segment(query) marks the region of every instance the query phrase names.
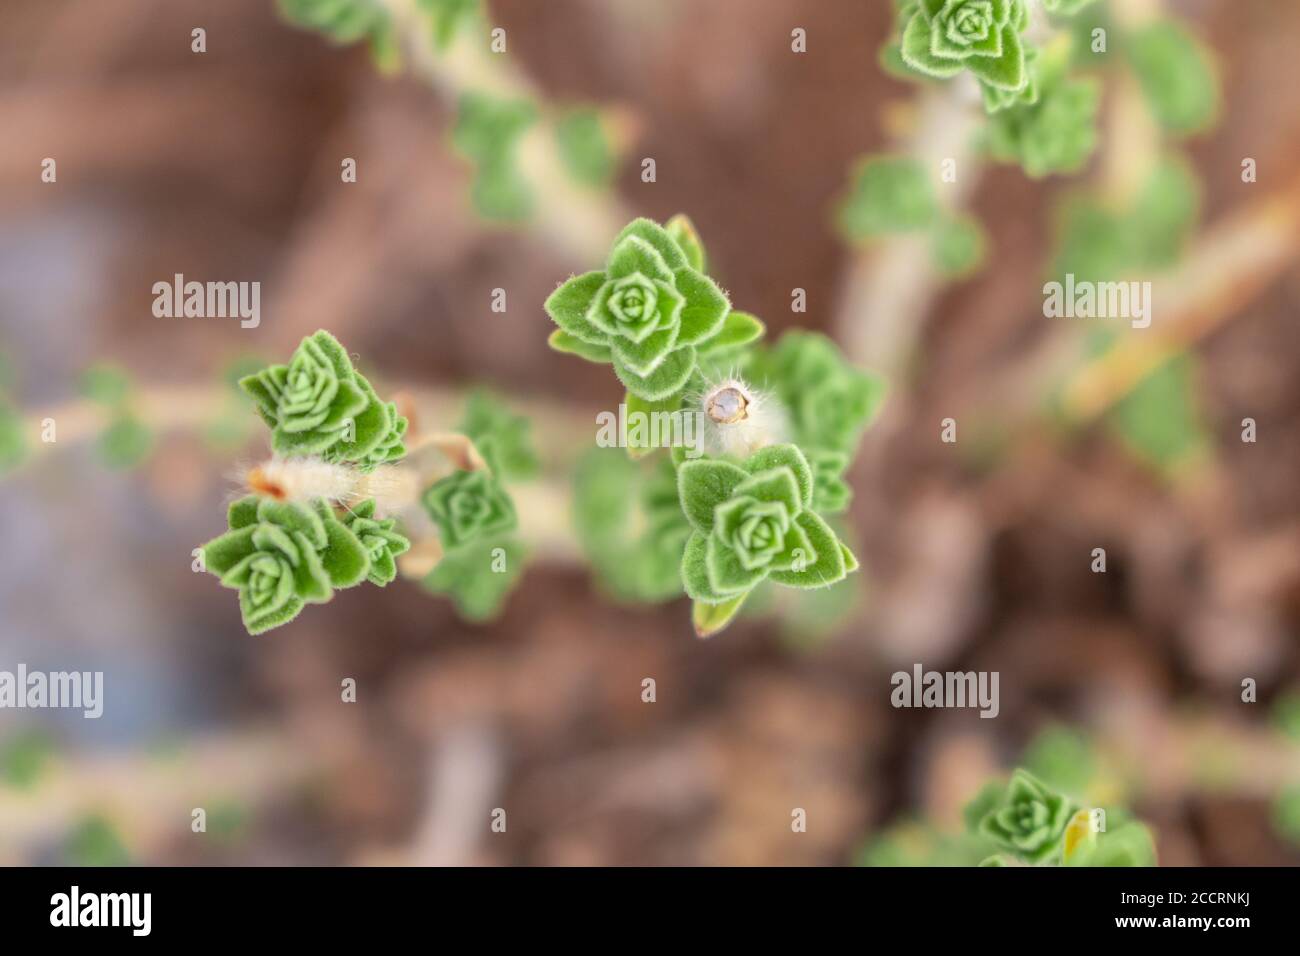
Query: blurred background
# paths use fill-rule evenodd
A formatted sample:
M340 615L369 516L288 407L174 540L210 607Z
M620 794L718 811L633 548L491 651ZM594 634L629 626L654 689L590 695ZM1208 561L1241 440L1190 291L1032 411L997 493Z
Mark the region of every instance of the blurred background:
M1156 124L1142 114L1139 80L1106 66L1098 151L1077 175L1035 180L968 147L983 114L949 89L902 83L878 65L893 19L887 0L487 0L441 45L410 35L414 6L390 2L366 45L299 29L269 0L0 0L0 405L25 439L0 449L0 670L103 670L107 703L99 721L72 711L0 711L0 863L798 865L975 863L984 852L961 834L961 809L985 781L1023 765L1081 798L1126 808L1153 828L1162 865L1300 865L1300 157L1299 5L1265 0L1114 1L1092 12L1119 35L1135 18L1173 16L1204 46L1221 99L1210 119ZM888 378L891 393L853 468L851 526L863 571L830 602L757 608L713 640L696 639L684 597L658 606L620 601L592 570L569 520L576 464L623 393L609 370L549 351L543 300L568 275L595 267L626 218L689 213L734 304L765 319L770 340L795 327L828 333L854 362ZM352 590L257 639L244 634L234 593L191 569L191 550L222 531L239 464L265 454L266 433L229 383L248 360L284 360L301 336L328 327L423 427L452 428L472 388L488 387L531 421L542 469L516 492L529 563L494 618L474 623L412 581ZM1117 264L1155 280L1159 354L1090 351L1086 323L1043 318L1042 285L1070 255L1115 253L1137 176L1173 149L1196 181L1173 249ZM856 236L841 215L864 155L958 158L958 180L941 198L982 223L983 264L952 276L930 267L916 236ZM545 129L593 116L602 135L578 150L584 176L563 177L566 152L532 130L519 150L525 209L485 187L470 137L454 137L462 97L480 87L539 102ZM152 285L174 276L263 283L259 328L222 318L154 318ZM1000 671L1000 711L892 709L890 673L925 669ZM1078 209L1108 210L1111 231L1081 240ZM488 53L492 27L505 29L506 53ZM939 441L944 418L957 421L958 442ZM356 704L339 700L343 679L356 679ZM44 418L58 427L54 444L38 441Z

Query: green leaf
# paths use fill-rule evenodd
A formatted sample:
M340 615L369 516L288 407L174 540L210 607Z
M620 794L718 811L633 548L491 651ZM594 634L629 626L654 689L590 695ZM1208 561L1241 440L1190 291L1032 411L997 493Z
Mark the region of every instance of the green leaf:
M108 467L118 469L132 469L143 463L153 449L154 441L152 431L139 420L126 413L120 413L110 424L99 439L98 448L100 457Z
M90 367L82 374L79 389L82 395L90 400L110 408L117 408L125 401L131 390L131 379L127 372L116 366L101 364Z
M993 157L1002 161L1019 163L1030 178L1041 178L1056 173L1073 173L1081 170L1095 150L1098 138L1096 123L1101 94L1100 84L1092 76L1069 80L1062 75L1050 79L1045 66L1042 91L1038 103L1004 110L991 116L985 131L987 148Z
M593 187L607 186L614 174L616 159L602 125L599 112L593 109L582 108L565 111L556 121L555 130L561 159L576 182Z
M1208 449L1209 439L1202 425L1193 381L1194 357L1188 353L1173 358L1151 373L1116 406L1108 418L1124 444L1143 461L1163 472L1171 472L1191 463Z
M1079 734L1065 727L1051 726L1038 733L1026 749L1021 762L1026 769L1050 786L1064 792L1085 792L1090 784L1095 768L1095 761L1087 741Z
M517 527L517 514L512 500L496 477L484 470L457 471L441 479L426 489L421 498L425 510L437 525L443 549L452 550L485 538L499 538Z
M990 781L983 786L972 800L964 806L962 813L963 820L967 829L972 832L977 831L980 823L1002 800L1006 788L1004 783L1000 781Z
M535 476L540 469L540 463L532 439L532 423L526 416L518 414L500 397L485 389L476 389L469 396L458 429L476 443L489 444L494 458L493 469L502 481L526 480Z
M507 537L496 539L486 539L444 555L432 572L423 580L423 586L431 592L450 596L462 617L477 622L490 620L498 615L508 594L520 577L527 552L517 540Z
M742 462L742 469L753 476L773 469L786 468L790 470L797 484L800 500L804 508L811 507L813 491L813 474L807 459L797 446L789 444L768 446L755 452Z
M1201 186L1190 163L1183 156L1172 154L1163 158L1154 169L1136 198L1132 212L1128 216L1125 228L1129 230L1131 254L1141 265L1130 259L1129 269L1164 269L1176 265L1183 255L1200 217L1201 201Z
M693 344L705 340L719 332L730 308L727 297L710 278L688 267L676 269L675 278L675 287L687 300L680 317L681 329L678 341L679 345Z
M367 550L353 533L335 517L331 509L324 502L317 500L316 510L323 523L328 543L320 552L321 562L332 586L336 588L346 588L354 586L365 580L370 570L370 562Z
M80 821L68 837L64 851L64 863L71 866L84 867L120 867L129 865L132 860L117 831L107 819L98 815L91 815Z
M476 210L487 219L517 221L527 218L532 209L532 191L517 169L516 151L523 135L538 119L537 109L531 102L521 99L505 99L482 93L464 93L459 102L457 119L452 135L453 146L474 165L475 170L471 193Z
M54 742L42 731L34 729L20 732L7 740L0 747L0 782L18 789L29 789L38 781L55 754Z
M638 218L629 223L619 234L612 245L616 249L628 236L635 236L643 240L659 252L669 270L675 272L679 269L689 265L685 253L664 228L648 218Z
M1064 796L1056 792L1024 770L1016 770L997 804L990 808L978 824L979 832L990 838L1002 849L1029 863L1038 864L1060 859L1066 827L1077 808Z
M930 175L918 160L900 156L878 155L861 160L855 172L850 194L838 209L838 223L845 236L852 241L870 240L882 236L926 229L934 223L939 209Z
M1272 809L1272 818L1274 829L1291 844L1300 845L1300 786L1291 785L1282 790L1275 798Z
M963 61L967 67L973 73L984 83L1002 90L1017 91L1023 88L1027 81L1025 66L1025 53L1019 33L1010 24L1002 28L1002 56L995 57L972 56Z
M686 215L678 213L665 224L665 230L683 251L687 264L696 271L702 273L707 273L707 255L703 244L694 225Z
M738 552L722 542L716 533L708 536L705 548L706 575L712 592L721 595L733 595L750 591L768 575L767 567L747 567Z
M480 12L480 0L417 0L418 7L430 17L435 48L440 51L446 51L464 26L477 18Z
M629 391L648 401L662 400L680 391L690 378L696 367L696 355L694 347L687 346L669 353L659 365L649 375L640 375L626 366L615 353L613 365L616 375Z
M574 355L587 361L599 364L610 364L612 360L612 354L608 345L602 344L591 344L578 338L558 328L548 338L548 344L553 350L564 353Z
M355 506L344 518L344 523L368 552L370 564L366 579L382 588L395 579L397 572L395 557L409 550L411 541L395 530L396 521L392 518L379 519L375 517L375 501L370 499Z
M802 511L801 489L796 480L794 472L790 467L779 467L755 473L736 486L731 494L748 496L760 502L780 502L792 516Z
M968 276L977 271L983 263L986 243L984 232L978 221L967 215L957 218L945 218L936 226L932 242L932 255L936 267L942 275L951 278L960 278Z
M803 511L794 519L804 532L816 554L815 560L801 571L791 570L773 570L769 575L774 582L792 587L807 588L825 587L844 579L848 572L845 552L834 532L822 518L811 511Z
M696 530L692 533L687 541L682 557L681 570L683 585L688 596L694 600L708 603L723 604L733 599L738 595L722 593L715 590L710 579L708 567L708 546L711 536L704 532Z
M239 598L242 620L246 630L251 637L284 625L295 619L301 612L305 604L303 600L294 596L290 596L270 610L253 604L249 590L241 588Z
M907 66L920 73L938 79L947 79L955 76L963 70L962 61L937 57L931 52L933 30L930 22L923 12L918 11L912 16L903 33L900 51L901 59Z
M0 474L16 467L26 458L27 449L23 434L24 422L20 415L0 399Z
M1166 19L1142 27L1127 38L1124 48L1155 116L1166 129L1177 135L1188 135L1203 131L1214 124L1219 113L1221 97L1212 52L1179 21Z
M1065 861L1065 865L1084 867L1153 867L1158 865L1154 840L1148 828L1136 821L1129 821L1104 832L1094 834L1095 839L1082 846Z
M352 429L354 437L351 441L341 438L327 449L326 460L333 462L363 461L399 427L389 407L380 400L374 389L366 378L358 373L353 373L354 384L365 399L365 403L351 418L353 425Z
M762 337L765 331L765 327L761 320L750 314L733 310L728 313L722 325L715 334L700 344L697 348L700 354L711 356L715 353L748 345Z
M693 602L692 613L692 620L697 636L704 638L710 637L727 627L739 611L747 595L743 594L724 602L715 604L699 601Z
M544 309L550 317L567 335L587 343L608 347L608 334L593 325L586 317L607 277L604 272L589 272L571 278L556 289L545 302Z
M248 495L231 503L228 509L228 525L231 530L238 530L254 524L258 521L258 510L260 499L254 495Z
M713 530L715 508L731 498L737 488L750 477L750 472L729 462L701 459L685 462L678 470L678 485L681 507L692 526L698 530L706 532Z
M629 423L639 420L646 423L653 423L655 415L670 415L682 409L682 399L680 395L673 395L659 401L649 402L629 391L625 396L624 402L627 419ZM627 454L633 458L639 458L663 446L651 444L652 435L650 429L635 429L629 424L627 439ZM665 436L661 430L658 436L662 442L666 437L674 447L685 438L675 433Z

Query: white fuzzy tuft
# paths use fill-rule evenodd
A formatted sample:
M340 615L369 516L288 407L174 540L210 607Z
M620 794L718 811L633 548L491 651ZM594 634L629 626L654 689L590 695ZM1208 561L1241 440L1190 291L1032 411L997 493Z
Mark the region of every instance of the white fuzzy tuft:
M745 457L763 447L784 441L788 432L787 416L784 409L771 394L757 389L733 375L708 384L697 398L702 426L702 449L706 454Z
M392 466L382 466L368 475L348 465L328 463L317 457L273 458L247 470L244 482L253 493L278 500L306 504L318 498L345 509L364 499L375 498L377 514L389 514L413 502L418 491L416 475L406 469Z

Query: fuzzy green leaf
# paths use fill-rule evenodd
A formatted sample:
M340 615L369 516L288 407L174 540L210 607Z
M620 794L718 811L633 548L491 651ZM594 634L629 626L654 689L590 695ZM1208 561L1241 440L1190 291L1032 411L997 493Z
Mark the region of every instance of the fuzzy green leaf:
M370 563L366 578L372 583L382 587L396 578L395 558L410 549L410 540L394 529L397 521L393 518L379 519L375 517L375 501L370 499L355 506L344 518L344 523L368 553Z
M971 217L964 216L957 218L946 218L936 226L932 242L932 256L936 267L943 276L950 278L959 278L968 276L978 270L984 260L985 248L985 236L982 228L976 220Z
M713 529L715 511L718 505L730 499L740 485L750 478L750 473L744 469L728 462L712 460L686 461L678 470L678 487L682 509L692 526L698 530L708 532Z
M459 32L480 13L481 0L416 0L418 7L428 15L431 21L435 48L442 52L448 49Z
M665 225L665 230L683 251L688 265L697 272L703 273L707 272L707 254L703 244L691 220L684 214L676 214Z
M517 167L516 152L523 135L538 119L537 109L530 101L519 99L503 99L485 93L471 92L463 95L459 101L457 120L452 135L453 146L475 166L471 194L476 210L487 219L517 221L527 218L532 209L532 190L522 178Z
M1029 863L1040 864L1061 856L1066 827L1077 808L1064 796L1055 792L1024 770L1016 770L998 803L991 807L979 823L979 831L991 839L1002 849Z
M613 177L616 160L597 109L571 109L558 118L555 125L555 133L561 158L572 177L578 182L588 186L597 187L607 185Z
M1164 472L1176 470L1206 451L1210 442L1201 423L1194 382L1194 357L1187 354L1173 358L1151 373L1120 402L1111 413L1110 421L1126 446L1144 461Z
M254 495L248 495L231 503L228 509L228 525L230 529L235 530L241 529L256 523L260 499Z
M532 423L527 417L515 413L503 399L485 389L476 389L470 394L457 429L476 443L489 446L493 457L493 471L501 481L525 480L534 477L540 468L540 463L532 442Z
M1128 821L1103 833L1095 833L1095 838L1065 859L1065 865L1081 867L1152 867L1157 865L1156 849L1153 837L1147 827L1136 821Z
M678 341L680 345L693 344L705 340L719 332L730 308L727 297L710 278L688 267L683 267L675 271L675 287L687 299L680 316L681 329Z
M773 469L788 468L797 484L801 505L806 508L811 506L813 493L813 474L807 459L797 446L789 444L769 446L759 450L747 458L742 464L743 469L751 475L756 475Z
M548 315L568 336L586 343L607 348L608 334L591 323L586 317L606 280L606 273L597 271L573 277L557 288L545 302L544 308Z
M991 116L986 131L986 140L989 151L997 160L1019 163L1030 178L1041 178L1056 173L1074 173L1081 169L1094 152L1097 142L1096 119L1100 103L1101 89L1095 78L1066 79L1063 75L1050 82L1044 77L1044 86L1037 103L1004 110Z
M693 600L716 604L726 603L737 596L716 592L711 583L708 568L707 552L710 535L700 531L694 531L688 539L682 557L681 572L684 589Z
M431 592L450 596L461 616L471 621L487 621L498 615L508 594L521 575L526 554L522 545L512 538L489 538L474 543L445 555L423 582L423 586Z
M696 367L696 353L692 345L668 353L656 368L648 375L641 375L626 366L615 353L613 365L615 374L628 390L648 401L656 401L664 399L679 392L690 378Z
M809 563L804 563L802 570L771 570L771 580L790 587L808 588L826 587L843 579L849 571L844 548L829 525L813 511L803 511L794 519L806 536L816 557Z
M91 367L82 374L79 385L80 393L90 400L110 408L116 408L124 402L131 390L131 378L125 371L115 366L104 364L100 364Z
M713 604L701 601L694 601L692 609L692 620L697 636L701 638L708 638L721 631L729 625L741 608L747 595L743 594L724 602Z
M126 413L120 413L109 425L100 437L98 447L100 457L109 468L128 469L136 467L144 461L153 449L154 439L152 431L138 419Z
M761 320L750 314L733 310L728 313L722 325L715 334L700 344L697 349L702 356L707 355L711 357L720 352L739 348L748 345L762 337L765 331L765 327Z
M609 346L604 344L592 344L576 337L558 328L548 338L548 345L555 351L573 355L591 362L599 364L610 364L612 360L612 352Z
M1156 118L1167 130L1179 135L1190 135L1207 129L1216 121L1220 107L1221 95L1211 51L1179 22L1174 20L1161 20L1142 27L1126 39L1125 50Z
M646 218L637 218L627 225L616 238L613 247L617 248L622 241L630 236L635 236L643 240L659 252L668 269L674 272L689 265L685 254L665 228Z
M443 547L449 551L489 536L496 537L517 528L517 516L513 502L495 477L485 470L457 471L433 484L422 495L422 505L438 527Z
M0 475L20 464L26 456L26 444L23 434L24 423L20 415L0 400Z
M838 208L838 222L845 236L852 241L870 240L881 236L920 230L930 227L938 215L938 205L930 175L920 162L908 157L880 155L866 158L857 166L850 195Z
M335 517L328 505L318 500L316 505L317 514L321 517L328 543L320 552L321 562L332 586L336 588L346 588L354 586L365 580L370 570L369 552L353 532Z

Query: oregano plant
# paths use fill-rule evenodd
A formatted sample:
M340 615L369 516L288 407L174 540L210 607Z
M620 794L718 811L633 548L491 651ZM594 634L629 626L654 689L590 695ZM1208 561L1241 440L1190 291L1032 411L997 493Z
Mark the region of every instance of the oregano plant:
M769 352L756 345L765 328L756 317L733 309L728 297L708 274L704 246L690 220L680 215L663 225L637 218L616 236L603 269L569 278L546 300L545 309L558 328L549 339L553 349L611 366L626 389L625 413L683 423L676 435L657 447L668 451L657 475L674 468L675 495L663 495L658 477L645 484L639 504L645 530L634 545L611 529L624 526L634 498L618 467L591 465L581 479L579 529L596 563L621 563L630 551L641 558L605 576L622 593L651 600L682 590L693 600L696 632L705 637L727 626L754 590L766 582L798 589L830 588L858 568L858 560L822 514L845 509L849 496L843 478L860 434L881 399L880 382L847 366L828 339L794 332ZM625 443L635 459L658 448L629 434Z
M497 441L515 473L526 470L531 459L519 420L476 399L467 420L477 435L436 434L419 438L413 447L434 446L456 465L450 473L436 476L406 462L409 421L392 402L384 401L334 336L322 329L303 339L287 364L266 366L242 377L238 382L269 429L273 458L246 471L248 494L229 506L226 531L202 547L204 568L238 593L244 627L254 635L292 622L308 604L330 602L336 590L368 583L384 588L398 577L398 560L413 549L401 522L403 511L414 515L421 503L437 529L411 571L424 576L431 591L450 590L454 596L494 573L487 556L466 550L486 538L515 530L516 510L499 477L505 469L494 450ZM444 559L453 562L455 587L446 586L447 570L437 576ZM496 607L477 602L472 616L488 616Z

